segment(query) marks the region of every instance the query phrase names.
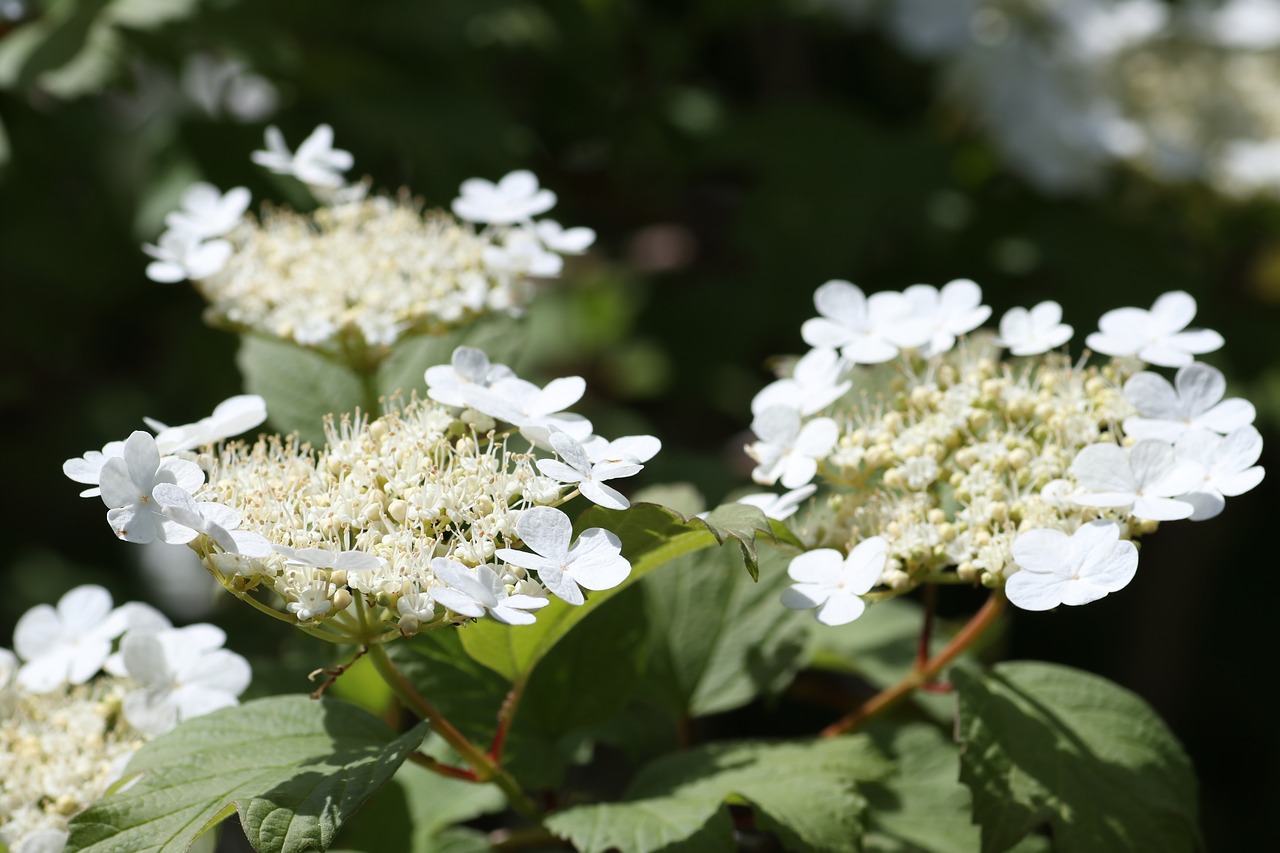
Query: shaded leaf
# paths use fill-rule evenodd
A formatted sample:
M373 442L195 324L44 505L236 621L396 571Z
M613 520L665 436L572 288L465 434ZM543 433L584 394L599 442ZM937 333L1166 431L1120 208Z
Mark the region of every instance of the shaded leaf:
M108 797L73 819L68 851L148 853L152 851L185 851L194 838L210 826L238 813L246 835L259 853L289 853L328 848L341 824L385 783L426 735L425 723L398 737L378 719L347 703L296 696L264 698L193 719L142 747L130 762L128 772L141 774L138 782L122 792Z
M884 776L890 769L865 735L802 743L717 743L661 758L642 769L622 802L569 808L546 819L547 828L587 853L615 848L625 853L646 853L680 843L688 846L677 849L734 849L731 823L724 812L725 801L745 803L754 809L759 827L775 833L788 850L854 851L860 848L866 802L858 789L860 783Z
M960 853L979 850L979 829L971 820L972 800L969 790L960 782L959 747L932 725L914 724L894 728L876 740L895 765L895 771L889 777L868 784L862 789L869 803L869 825L864 848L870 853L877 851L900 853Z
M353 411L364 404L365 397L359 377L347 368L316 353L288 343L245 334L237 355L237 363L244 377L246 392L261 395L265 400L271 423L283 433L297 432L306 441L318 446L324 443L323 420L326 415Z
M399 339L378 368L377 381L380 393L390 396L398 394L407 398L411 391L418 391L420 395L425 395L424 373L428 367L450 363L454 349L461 345L479 348L487 354L492 362L509 363L520 350L524 340L523 329L518 319L503 315L491 315L478 320L463 328L444 335L413 335Z
M1136 695L1100 677L1066 667L1034 662L1013 662L999 665L989 672L959 666L951 674L959 695L962 780L973 792L975 820L982 826L982 851L992 853L1007 850L1038 826L1049 823L1058 851L1126 850L1170 853L1200 848L1195 777L1190 762L1177 740L1150 707Z

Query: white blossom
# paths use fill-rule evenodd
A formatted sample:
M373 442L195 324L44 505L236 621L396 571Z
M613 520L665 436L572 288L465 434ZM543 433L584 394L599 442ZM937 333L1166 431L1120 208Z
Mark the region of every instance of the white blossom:
M556 196L551 190L539 188L537 177L527 170L518 170L507 174L496 184L481 178L474 178L464 181L460 188L461 195L451 203L453 212L462 219L470 222L503 225L524 222L551 209L556 204Z
M1206 364L1195 362L1179 368L1172 385L1161 375L1146 371L1135 374L1124 385L1124 395L1140 413L1125 419L1123 427L1126 434L1140 440L1151 438L1173 443L1190 431L1203 430L1224 434L1252 424L1257 412L1252 404L1241 398L1222 399L1226 389L1226 380L1221 372Z
M496 556L511 565L536 571L541 584L570 605L581 605L585 600L580 589L605 590L617 586L630 574L631 565L621 554L621 541L612 532L599 528L586 529L572 545L572 523L565 513L552 507L537 506L521 512L515 526L517 536L533 553L507 548L497 549Z
M585 380L577 376L554 379L542 388L528 381L513 376L494 381L487 388L476 385L463 386L462 395L468 405L478 411L519 427L527 439L540 446L547 447L552 430L560 430L579 440L584 440L591 434L591 424L584 417L563 411L578 401L585 392Z
M292 175L309 186L325 188L341 188L345 182L343 173L352 167L354 161L350 152L333 148L334 132L329 124L321 124L300 144L296 152L290 152L279 129L273 125L266 129L265 137L266 149L253 152L250 158L256 163L278 174Z
M424 377L430 398L446 405L463 407L468 405L464 392L467 386L487 388L499 379L514 378L515 374L505 365L491 363L486 353L474 347L460 346L453 351L450 365L438 365L427 368Z
M1223 436L1210 432L1199 430L1188 432L1179 439L1174 449L1179 461L1193 463L1203 471L1203 480L1178 498L1195 506L1191 520L1203 520L1217 516L1225 506L1225 497L1233 497L1251 490L1263 479L1264 469L1256 464L1261 454L1263 442L1260 433L1252 426L1242 426Z
M1055 529L1033 529L1020 534L1012 546L1013 557L1020 569L1006 581L1005 592L1010 602L1023 609L1035 611L1049 610L1060 605L1079 605L1091 602L1124 588L1134 577L1138 563L1137 547L1130 541L1120 540L1119 525L1110 521L1095 521L1081 526L1071 535Z
M114 608L111 596L104 588L94 585L75 587L61 597L56 608L46 604L36 605L19 619L14 631L14 650L25 662L18 673L17 682L22 687L36 693L48 692L66 684L83 684L101 669L111 652L111 643L127 628L127 617L120 609Z
M261 396L247 394L234 396L218 404L211 415L193 423L179 426L169 426L150 418L143 418L148 426L157 432L156 441L161 453L170 454L205 446L239 434L262 424L267 418L265 401Z
M167 483L157 483L152 492L152 497L163 515L174 522L206 536L218 544L226 553L242 555L248 557L265 557L272 553L272 547L266 538L254 532L238 530L242 518L233 509L217 502L195 501L191 494L180 486Z
M979 286L969 279L956 279L939 289L927 284L912 285L902 292L911 305L911 315L902 322L898 333L903 346L920 346L925 348L926 354L935 355L949 351L954 345L957 337L976 329L991 315L991 308L981 304L982 294Z
M586 227L563 228L557 221L544 219L534 223L534 231L538 238L548 250L562 254L582 254L595 242L596 236L594 229Z
M632 476L642 470L643 464L629 460L607 461L593 461L581 444L564 432L557 431L550 433L549 442L562 461L551 459L541 459L536 462L541 473L562 483L576 485L583 496L602 507L618 510L629 508L630 504L626 497L602 481Z
M501 577L486 563L471 569L456 561L445 558L434 558L432 568L439 580L447 585L442 588L435 588L432 593L436 601L455 612L468 617L479 618L487 613L504 624L521 625L534 623L535 617L532 612L548 605L550 600L544 596L509 592Z
M812 350L796 362L792 375L769 384L758 393L752 402L752 414L757 415L771 406L780 405L794 409L804 416L812 415L832 404L847 392L853 385L850 380L840 381L845 367L835 349L819 347Z
M153 488L160 483L174 484L189 492L194 492L204 481L204 472L194 463L174 457L161 457L154 437L144 431L136 431L125 441L122 456L107 459L102 467L100 477L101 498L108 509L108 522L119 538L136 543L145 543L157 539L173 544L184 544L197 536L195 531L166 517L152 497Z
M847 281L831 280L819 287L814 295L815 306L821 316L805 321L801 330L802 337L809 346L838 349L845 360L852 364L873 364L886 362L895 357L899 352L902 321L910 315L913 305L902 293L882 292L866 297L861 289Z
M148 244L143 246L143 251L156 260L146 266L146 274L151 280L162 283L172 283L189 279L198 281L209 278L223 269L232 255L233 247L228 241L220 239L206 241L197 233L179 228L172 228L161 234L156 245Z
M1189 518L1195 510L1191 504L1175 498L1191 491L1203 476L1197 465L1177 462L1172 445L1156 440L1145 440L1127 449L1111 444L1094 444L1081 449L1069 469L1082 489L1070 498L1077 505L1121 509L1140 519L1161 521Z
M784 520L795 514L801 503L816 492L817 486L812 483L779 495L772 493L756 493L743 496L736 502L757 507L770 519Z
M83 456L66 460L62 467L63 473L72 481L92 486L80 492L80 497L92 497L100 495L99 483L102 469L108 459L122 456L124 451L124 441L113 441L104 446L101 451L87 451Z
M887 540L877 535L861 541L846 557L839 551L827 548L806 552L792 559L787 573L796 583L781 593L781 604L792 609L817 609L816 620L823 624L833 626L843 625L855 620L865 611L866 604L861 597L879 582L886 563Z
M227 636L222 630L210 624L198 624L185 627L149 632L131 632L121 643L123 661L128 673L143 688L126 695L123 704L124 716L135 729L152 736L172 730L181 721L237 704L239 695L248 687L252 674L248 662L240 655L223 648Z
M526 275L545 278L557 277L563 269L563 258L553 251L548 251L535 233L526 227L519 227L511 230L502 236L501 243L488 246L484 249L484 260L487 266L493 269L514 275Z
M592 436L581 444L592 463L611 462L625 462L646 463L661 450L661 442L658 438L648 435L625 436L611 441L598 436Z
M1019 356L1037 355L1057 348L1069 341L1074 329L1069 325L1061 323L1062 310L1058 302L1044 301L1029 309L1016 307L1005 313L1000 322L998 343L1008 349L1012 355Z
M236 187L223 194L214 185L204 182L197 182L186 188L179 199L180 208L166 215L165 224L169 229L192 234L201 239L220 237L234 229L240 222L251 201L251 194L247 188Z
M1088 346L1098 352L1113 356L1135 356L1148 363L1166 367L1179 367L1192 364L1194 355L1215 351L1223 345L1223 339L1217 332L1205 329L1185 330L1196 314L1195 299L1185 292L1176 291L1162 294L1149 310L1134 308L1121 308L1106 312L1099 320L1100 331L1090 334L1085 341Z
M805 485L815 476L819 459L825 457L833 448L840 433L837 424L831 418L816 418L803 425L799 413L785 406L773 406L763 411L753 419L752 430L760 440L746 447L747 453L759 463L752 473L754 481L763 485L771 485L780 481L785 488L792 489Z

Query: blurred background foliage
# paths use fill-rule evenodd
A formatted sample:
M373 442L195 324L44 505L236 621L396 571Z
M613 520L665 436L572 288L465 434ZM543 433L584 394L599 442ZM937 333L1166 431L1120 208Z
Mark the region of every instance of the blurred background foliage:
M309 0L0 0L0 279L6 299L0 329L8 534L3 539L0 638L23 611L84 581L106 584L122 599L160 600L157 585L102 529L103 507L58 473L61 461L139 428L144 414L175 424L195 420L241 388L234 337L201 324L202 299L188 287L148 282L140 243L154 239L181 189L195 179L250 187L256 199L292 200L297 189L249 163L269 121L294 142L324 121L378 188L408 187L432 206L447 206L462 179L529 167L560 196L556 219L597 229L600 241L535 303L517 365L521 372L585 375L592 395L584 409L605 435L652 431L667 445L645 471L645 483L691 481L712 505L749 483L745 456L750 398L770 377L770 356L802 351L799 324L814 313L811 292L830 277L850 279L869 291L973 277L996 312L1050 298L1062 302L1079 344L1105 309L1149 305L1162 291L1185 289L1201 304L1197 323L1222 331L1228 346L1210 357L1259 408L1272 477L1213 522L1171 525L1144 542L1140 578L1125 592L1083 609L1014 616L1006 654L1085 666L1138 692L1158 709L1187 745L1202 778L1206 831L1213 849L1251 849L1275 827L1262 812L1280 796L1280 740L1265 692L1274 607L1260 586L1276 552L1266 539L1280 465L1280 203L1226 198L1195 182L1172 185L1117 168L1090 194L1046 194L1003 165L998 150L955 105L940 99L937 70L908 56L876 30L851 26L834 1L705 0L698 2L472 0L465 3ZM222 600L211 618L232 626L234 647L276 667L258 674L256 691L296 691L318 652L295 641L271 647L259 621Z

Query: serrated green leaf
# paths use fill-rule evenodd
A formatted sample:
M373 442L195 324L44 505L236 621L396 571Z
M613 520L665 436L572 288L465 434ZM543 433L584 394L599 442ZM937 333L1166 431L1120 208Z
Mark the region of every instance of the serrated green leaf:
M615 848L625 853L647 853L697 838L697 849L734 849L730 822L723 815L725 801L742 802L753 807L760 828L774 832L787 849L811 851L856 851L861 843L866 802L858 790L859 783L883 777L891 769L865 735L799 743L716 743L660 758L640 771L623 802L573 807L547 818L546 827L587 853Z
M505 743L504 766L529 787L555 787L582 744L585 728L609 719L623 708L637 689L644 651L644 615L641 597L628 594L613 599L611 604L585 620L579 628L547 656L547 664L529 680ZM499 674L472 660L462 649L461 639L474 625L457 630L437 630L391 646L388 653L417 690L429 699L472 741L487 745L495 734L499 714L511 685Z
M364 406L366 397L359 377L344 366L313 352L291 344L255 336L244 335L237 356L237 363L244 377L246 391L264 397L271 424L284 433L296 432L305 440L319 446L324 442L323 419L328 414L350 412Z
M705 519L686 518L669 509L652 504L635 503L627 510L616 511L595 507L583 513L574 524L575 532L592 527L603 527L618 535L622 542L622 554L631 562L632 572L619 587L592 593L583 606L570 606L556 598L538 613L535 625L509 626L488 619L469 626L462 636L467 654L515 683L525 681L536 665L573 627L597 607L656 568L680 556L734 539L742 549L748 570L756 572L755 538L761 533L771 537L775 534L762 512L756 507L733 505L716 509Z
M369 853L382 853L388 849L403 853L433 853L448 846L440 837L448 825L505 809L506 799L495 785L473 783L441 776L415 764L405 763L390 782L345 826L340 840L347 849ZM487 847L483 834L477 833L482 843Z
M650 629L645 694L660 698L682 716L699 716L726 711L783 688L803 663L812 614L783 607L779 601L780 591L791 583L785 571L789 557L772 548L760 553L761 580L754 584L743 570L743 556L735 549L725 548L692 553L672 561L670 569L647 576L639 585L645 597Z
M330 846L340 825L387 781L426 735L425 723L398 737L376 718L348 703L295 696L264 698L193 719L142 747L129 764L128 773L141 773L138 782L119 794L109 796L72 820L68 850L94 853L184 851L198 833L237 812L246 835L258 853L296 853Z
M989 672L958 666L951 675L959 696L962 780L973 792L975 820L982 826L982 851L992 853L1007 850L1039 825L1050 824L1057 851L1121 850L1172 853L1200 848L1195 778L1188 757L1170 731L1149 706L1134 694L1098 676L1057 665L1028 662L1002 663Z
M869 828L864 842L867 853L964 853L979 850L979 829L971 821L972 799L969 790L960 783L960 763L957 745L932 725L912 724L894 728L882 737L877 735L877 742L895 765L895 771L887 778L868 784L862 789L869 803Z

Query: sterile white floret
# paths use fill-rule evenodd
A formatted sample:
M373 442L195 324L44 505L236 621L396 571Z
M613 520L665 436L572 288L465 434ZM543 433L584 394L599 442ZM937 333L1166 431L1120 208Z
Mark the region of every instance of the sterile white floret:
M154 437L140 430L135 432L125 441L122 457L107 459L101 470L100 479L101 497L108 509L108 522L119 538L136 543L145 543L158 539L173 544L185 544L196 537L195 531L168 518L153 498L153 489L160 483L175 484L191 494L204 483L204 472L194 463L174 457L161 457Z
M757 415L771 406L780 405L795 409L803 416L812 415L832 404L846 393L852 386L851 380L841 381L845 366L835 349L828 348L815 348L797 361L791 377L777 380L764 387L752 401L752 414Z
M572 523L565 513L552 507L538 506L522 511L516 522L516 534L533 553L508 548L496 549L496 556L513 566L536 571L541 582L547 589L569 604L581 605L585 600L580 589L605 590L618 586L629 574L632 566L621 554L621 542L615 534L602 528L592 528L584 531L572 545Z
M1216 351L1223 345L1223 338L1215 331L1204 329L1186 329L1196 314L1196 302L1188 293L1177 291L1160 295L1150 310L1128 307L1106 312L1099 320L1100 331L1090 334L1086 339L1086 345L1098 352L1113 356L1134 356L1148 363L1166 367L1179 367L1193 363L1195 355Z
M170 229L161 234L156 244L147 244L142 247L144 252L154 259L146 268L146 276L154 281L162 283L173 283L189 279L197 281L211 277L225 267L233 252L233 248L230 242L220 239L205 241L199 234L182 229Z
M59 599L56 609L46 604L36 605L19 619L14 631L14 651L25 662L17 674L19 686L36 693L48 692L66 684L83 684L100 670L110 655L112 642L127 628L127 617L120 609L114 608L111 596L104 588L94 585L84 585L71 589Z
M427 368L424 375L430 398L446 405L462 407L469 405L464 392L469 386L487 388L498 380L516 377L513 371L505 365L491 363L486 353L474 347L460 346L453 351L450 365L438 365Z
M524 222L551 209L556 204L556 194L549 189L539 188L537 177L527 170L518 170L509 173L496 183L479 178L468 179L461 184L459 197L452 202L452 210L460 218L470 222L503 225Z
M826 456L835 445L840 431L837 425L831 418L816 418L804 425L798 412L786 406L773 406L762 411L752 422L752 430L760 440L746 447L747 453L759 463L752 473L754 481L763 485L771 485L780 481L785 488L793 489L807 484L816 475L818 461Z
M123 702L124 716L136 730L154 736L171 730L184 720L237 704L239 695L248 687L252 675L249 663L241 656L223 647L227 636L222 630L210 624L198 624L180 628L172 628L153 632L131 632L121 643L123 662L130 676L140 684L142 688L126 695Z
M247 188L237 186L223 194L214 185L204 182L198 182L188 186L179 199L180 208L166 215L165 223L168 228L191 233L202 239L221 237L234 229L241 220L251 201L251 194Z
M533 624L537 618L531 613L549 604L548 597L510 592L500 576L486 563L471 569L456 561L445 558L434 558L432 568L437 578L448 586L434 589L432 594L439 603L455 612L468 617L479 618L487 613L500 622L513 625Z
M273 125L267 128L265 134L266 150L255 151L251 155L252 161L278 174L292 175L309 186L334 189L342 187L345 182L344 173L352 167L354 160L351 152L333 148L334 132L329 124L321 124L300 144L296 152L290 151L279 128Z
M1111 444L1093 444L1082 449L1071 465L1070 472L1082 489L1070 498L1077 505L1121 509L1140 519L1158 521L1184 519L1192 515L1194 508L1190 503L1175 498L1193 490L1203 478L1203 473L1197 465L1177 461L1173 446L1157 440L1144 440L1127 449Z
M1253 423L1257 413L1254 406L1246 400L1239 398L1222 399L1226 390L1226 380L1221 372L1209 365L1197 362L1179 368L1172 385L1161 375L1147 371L1135 374L1124 385L1124 394L1140 414L1126 418L1123 423L1124 433L1137 439L1158 439L1172 444L1190 431L1205 430L1225 434Z
M1254 488L1264 478L1264 469L1256 464L1261 454L1263 443L1261 435L1254 426L1243 426L1223 436L1202 430L1189 431L1175 444L1175 454L1180 461L1193 463L1203 471L1203 478L1188 494L1180 495L1179 499L1190 503L1196 508L1190 518L1197 521L1215 517L1220 514L1225 505L1225 497L1237 496Z
M1091 602L1124 588L1134 577L1138 563L1137 547L1130 541L1120 539L1119 526L1112 521L1095 521L1081 526L1071 535L1057 529L1033 529L1020 534L1012 545L1012 555L1020 569L1009 578L1005 586L1005 593L1011 603L1025 610L1044 611L1062 605L1079 605Z
M550 434L549 443L563 461L552 459L539 459L536 464L541 473L561 483L575 485L584 497L601 506L611 509L621 510L630 507L629 500L618 491L604 484L605 480L615 479L632 476L642 470L643 465L629 460L593 462L582 445L564 432L557 431Z
M912 304L903 294L895 292L880 292L867 297L860 288L847 281L831 280L819 287L814 295L815 306L821 316L805 321L801 330L802 337L810 346L837 349L849 364L877 364L891 360L899 353L901 322L911 314Z
M1018 307L1011 309L1001 318L997 342L1015 356L1027 356L1041 354L1057 348L1069 341L1073 333L1073 327L1062 322L1062 307L1054 301L1044 301L1029 309Z
M817 486L812 483L779 495L772 493L758 493L746 495L738 499L738 503L755 506L762 510L766 517L777 520L785 520L796 512L801 503L816 492Z
M796 583L781 593L781 604L792 609L817 609L815 617L822 624L833 626L847 624L862 615L866 606L861 596L878 583L885 567L887 542L883 537L875 536L862 541L846 556L834 549L820 549L803 553L789 563L788 574Z

